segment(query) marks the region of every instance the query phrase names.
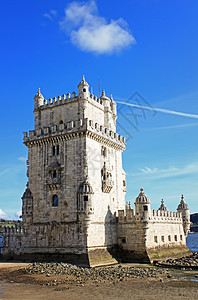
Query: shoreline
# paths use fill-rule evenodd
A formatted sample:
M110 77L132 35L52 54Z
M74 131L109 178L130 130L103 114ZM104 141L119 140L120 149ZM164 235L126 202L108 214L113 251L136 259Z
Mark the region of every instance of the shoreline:
M123 264L112 267L105 267L107 271L111 270L112 272L122 270L131 270L141 275L143 271L144 277L137 276L136 278L113 276L110 280L107 278L102 279L98 278L92 278L91 275L85 278L81 274L71 275L44 274L28 273L24 270L33 264L19 262L13 263L8 262L6 263L0 263L0 279L2 299L13 299L17 300L22 298L27 300L54 299L62 299L64 298L72 300L79 299L83 300L100 299L107 299L111 300L123 299L127 299L131 298L135 300L146 299L155 299L163 295L163 299L197 299L198 289L198 270L181 270L161 268L144 264ZM151 270L156 271L156 276L147 277L147 273L144 274L145 270ZM96 271L101 268L95 268Z

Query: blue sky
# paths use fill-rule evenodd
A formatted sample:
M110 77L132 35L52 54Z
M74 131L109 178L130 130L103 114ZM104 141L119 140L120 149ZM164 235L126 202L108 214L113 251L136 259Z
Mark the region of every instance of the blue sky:
M0 55L1 108L0 187L0 217L14 218L20 213L21 199L26 183L26 164L27 150L22 141L22 132L32 130L34 125L33 98L39 87L46 98L52 97L77 91L77 86L83 74L93 89L94 94L98 95L98 81L109 96L111 93L118 104L118 113L120 110L118 132L128 137L127 148L123 156L124 168L127 174L127 200L133 203L142 185L146 194L151 200L152 208L158 208L162 197L170 210L175 210L179 202L182 192L192 212L197 212L198 184L198 114L198 20L197 16L198 6L197 0L147 0L87 1L83 2L43 0L27 1L23 0L15 1L8 0L1 3L0 16L0 36L1 40ZM156 108L189 114L188 116L159 111ZM136 107L127 106L117 102L140 105L141 109ZM142 107L150 107L154 110L147 110Z

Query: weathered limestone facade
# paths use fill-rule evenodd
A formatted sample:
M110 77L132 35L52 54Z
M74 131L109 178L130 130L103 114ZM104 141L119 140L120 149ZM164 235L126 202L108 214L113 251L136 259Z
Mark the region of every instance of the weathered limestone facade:
M23 258L46 259L60 259L87 265L115 262L115 254L122 257L122 253L131 260L144 258L147 249L159 249L163 247L185 247L185 237L189 229L190 220L189 210L183 199L178 208L178 213L173 213L163 210L154 211L150 209L150 202L142 190L135 203L135 213L128 205L124 213L125 204L126 182L125 173L122 167L122 152L125 148L125 138L116 133L116 121L117 117L116 104L113 99L105 96L105 92L98 98L89 93L89 86L84 77L78 86L78 96L74 93L56 97L48 101L41 95L40 88L34 99L35 129L28 133L24 131L24 143L28 148L27 174L28 178L27 188L22 198L23 204L22 210L23 228L5 228L4 239L3 255Z
M188 206L184 201L183 194L179 206L178 204L177 212L172 212L168 211L164 204L164 200L157 211L150 208L150 200L144 193L143 188L141 188L140 193L135 201L135 211L131 208L130 204L127 203L125 210L118 210L118 243L119 247L123 252L126 261L136 260L151 261L173 256L183 255L188 249L186 246L186 237L190 229L190 215Z

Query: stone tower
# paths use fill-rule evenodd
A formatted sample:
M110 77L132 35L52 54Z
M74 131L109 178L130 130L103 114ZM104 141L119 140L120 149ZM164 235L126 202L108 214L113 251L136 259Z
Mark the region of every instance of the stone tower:
M178 212L182 213L183 224L185 236L187 236L190 230L190 211L188 206L185 202L184 200L184 196L182 194L180 204L178 205L177 210Z
M186 239L190 226L190 213L183 196L176 212L168 211L163 200L158 210L151 209L150 200L145 194L142 187L135 201L135 210L132 209L130 203L125 206L126 180L122 165L122 153L125 148L125 138L116 133L116 121L117 117L116 104L112 97L108 98L103 90L102 95L98 98L89 92L89 86L84 77L78 86L78 95L74 93L56 97L45 100L39 88L34 100L35 129L24 133L24 143L28 149L27 172L28 179L27 186L22 198L22 210L23 226L15 227L4 227L2 255L7 258L38 260L59 260L82 265L92 266L116 262L115 258L126 262L152 262L153 260L186 255L190 252L186 245Z
M23 202L23 217L25 237L24 245L24 254L30 254L55 256L59 255L71 261L87 264L96 264L101 260L111 259L107 250L117 244L116 213L125 207L126 180L122 165L122 152L125 148L125 139L116 133L116 104L112 97L108 98L103 90L100 98L90 95L88 84L83 77L78 86L78 96L74 93L56 97L45 100L39 89L34 99L35 130L24 133L24 143L28 148L27 174L28 178L27 188L22 198Z

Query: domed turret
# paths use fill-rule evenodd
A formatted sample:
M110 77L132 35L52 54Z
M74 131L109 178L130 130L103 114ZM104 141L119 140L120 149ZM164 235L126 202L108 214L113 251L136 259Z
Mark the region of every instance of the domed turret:
M102 96L99 98L101 99L104 106L106 108L109 110L110 110L110 100L105 94L105 90L102 90Z
M87 82L86 82L83 74L82 80L79 84L78 87L78 91L79 97L84 99L88 99L90 95L89 90L89 86Z
M40 87L38 90L38 93L35 95L34 100L34 108L36 109L41 106L42 106L44 102L44 98L40 91Z
M111 99L110 103L111 109L115 119L116 117L117 119L117 110L116 105L117 107L115 100L114 102L113 98L111 94L110 101Z
M161 204L158 210L164 211L168 211L168 210L164 203L164 201L162 198L161 203Z
M140 220L144 220L145 221L149 219L150 213L150 202L149 198L145 195L143 188L141 188L138 196L135 201L135 213L138 218L140 218Z
M187 204L186 204L184 200L184 196L182 194L181 199L179 206L178 204L177 211L182 213L183 225L185 235L187 236L189 231L190 231L190 211Z
M93 194L93 189L90 183L86 180L86 181L83 182L79 187L79 188L78 192L84 194Z
M24 223L29 222L31 222L33 209L33 196L31 190L27 187L22 197L22 213L23 221Z

